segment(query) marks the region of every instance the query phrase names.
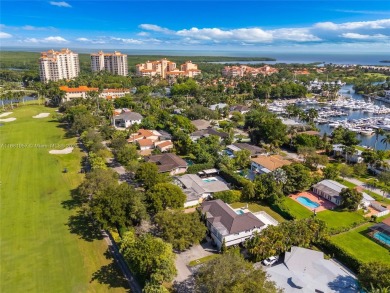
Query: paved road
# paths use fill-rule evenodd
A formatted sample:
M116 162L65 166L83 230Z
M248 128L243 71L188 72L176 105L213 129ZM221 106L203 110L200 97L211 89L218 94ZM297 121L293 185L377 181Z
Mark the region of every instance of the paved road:
M383 191L380 189L372 187L361 181L355 178L346 177L345 180L362 187L365 189L369 190L378 194L384 197L388 197L387 198L389 197L389 194L385 195L385 196L383 195Z
M109 232L104 230L100 230L102 234L115 261L120 268L124 275L130 287L132 293L142 293L142 291L141 287L128 268L128 267L115 242L112 238Z

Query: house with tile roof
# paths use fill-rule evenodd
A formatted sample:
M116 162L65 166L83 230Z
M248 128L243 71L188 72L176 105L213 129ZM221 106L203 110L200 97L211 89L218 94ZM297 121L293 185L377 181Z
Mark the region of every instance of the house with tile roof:
M257 174L269 173L274 171L277 169L282 167L286 165L289 165L293 162L283 159L281 156L277 155L265 156L267 155L261 155L259 156L251 159L251 171Z
M218 248L221 249L223 241L225 241L226 246L238 245L250 238L255 234L268 226L255 215L249 211L245 212L241 210L234 211L230 206L219 199L203 202L199 209L204 218L211 237Z

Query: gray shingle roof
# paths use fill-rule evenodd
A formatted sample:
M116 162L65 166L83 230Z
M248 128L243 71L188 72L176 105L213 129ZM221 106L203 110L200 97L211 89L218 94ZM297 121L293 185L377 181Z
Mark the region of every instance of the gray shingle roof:
M177 168L183 168L187 167L187 162L181 158L174 154L170 153L164 153L166 154L157 155L153 155L145 159L149 162L156 163L160 172L168 172L173 170Z
M114 119L121 119L129 121L130 120L142 120L143 116L140 114L136 112L124 112L116 116L114 116Z
M254 215L251 213L238 214L233 210L225 203L222 200L218 199L217 200L207 201L202 204L201 210L203 214L206 214L208 221L223 235L234 234L256 228L260 228L266 225L261 221Z

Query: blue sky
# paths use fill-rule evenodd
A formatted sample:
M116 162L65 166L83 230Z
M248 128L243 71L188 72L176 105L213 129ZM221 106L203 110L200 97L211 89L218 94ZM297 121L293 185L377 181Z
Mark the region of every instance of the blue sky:
M347 0L331 1L260 1L133 1L106 1L102 0L94 1L39 1L1 0L0 25L0 46L35 47L64 47L104 49L115 49L200 50L288 51L348 52L353 51L362 52L390 52L390 1L351 1Z

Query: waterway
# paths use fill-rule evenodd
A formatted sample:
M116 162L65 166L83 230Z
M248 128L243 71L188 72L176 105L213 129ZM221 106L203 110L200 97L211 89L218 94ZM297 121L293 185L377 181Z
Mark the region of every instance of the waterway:
M371 113L364 113L361 111L348 111L349 115L341 117L333 117L332 120L338 120L367 118L372 117L385 116L387 115L374 115ZM344 95L350 96L356 100L363 100L368 101L362 95L355 93L352 85L345 85L340 89L340 93ZM361 142L360 145L371 147L373 148L375 144L376 139L376 135L370 136L363 136L358 133L358 138ZM322 134L326 132L329 136L331 134L334 128L329 127L328 124L322 124L317 126ZM382 136L378 136L377 149L380 150L390 149L390 145L385 146L385 144L381 143ZM376 105L384 105L390 108L390 104L387 104L380 101L373 100L372 102ZM390 114L386 116L390 119ZM346 111L348 110L343 110Z

